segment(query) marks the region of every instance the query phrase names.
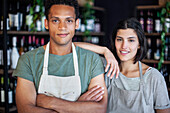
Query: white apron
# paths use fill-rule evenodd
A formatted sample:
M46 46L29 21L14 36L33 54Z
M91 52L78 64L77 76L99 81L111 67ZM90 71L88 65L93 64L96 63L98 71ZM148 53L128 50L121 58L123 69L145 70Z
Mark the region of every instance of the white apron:
M44 55L44 59L43 72L41 76L39 84L38 93L45 94L45 95L57 97L63 99L70 101L76 101L79 97L81 93L81 84L79 75L78 64L77 56L74 44L72 42L72 49L74 65L75 75L67 77L61 77L53 75L48 75L48 63L49 51L49 47L50 43L48 43L46 47L45 53Z

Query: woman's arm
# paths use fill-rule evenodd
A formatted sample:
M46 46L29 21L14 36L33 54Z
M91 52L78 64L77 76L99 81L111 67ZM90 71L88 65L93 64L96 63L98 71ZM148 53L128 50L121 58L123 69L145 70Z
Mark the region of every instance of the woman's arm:
M75 45L80 47L94 52L100 54L104 55L106 59L107 63L105 70L106 73L108 70L109 69L108 76L107 74L108 78L110 75L110 78L114 78L113 77L116 73L116 79L118 76L119 72L119 68L118 63L111 51L106 47L104 47L88 43L82 42L74 42ZM108 68L110 67L110 69Z

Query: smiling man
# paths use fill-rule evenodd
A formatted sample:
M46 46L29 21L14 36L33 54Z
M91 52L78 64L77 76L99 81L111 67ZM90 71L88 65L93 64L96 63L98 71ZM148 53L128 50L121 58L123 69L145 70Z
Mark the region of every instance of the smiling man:
M26 53L20 57L17 67L12 76L17 76L16 98L16 102L18 110L18 113L55 113L57 112L88 113L94 112L98 113L102 112L102 113L106 112L107 102L107 92L104 81L104 71L102 61L98 55L90 51L77 47L72 43L72 39L79 24L78 14L78 4L76 0L46 0L46 14L45 27L49 30L50 38L50 42L46 45L33 50Z

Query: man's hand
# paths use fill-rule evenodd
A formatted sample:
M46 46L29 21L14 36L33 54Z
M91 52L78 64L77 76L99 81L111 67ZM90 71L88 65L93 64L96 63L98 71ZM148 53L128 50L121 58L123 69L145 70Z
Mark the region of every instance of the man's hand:
M50 96L46 96L45 94L38 94L36 100L36 106L37 106L50 109L50 106L48 106L48 103L52 102L50 101L52 100L48 98L50 98Z
M104 88L99 86L100 85L98 85L94 87L89 90L85 93L79 97L78 101L93 101L97 102L101 100L102 100L104 93Z

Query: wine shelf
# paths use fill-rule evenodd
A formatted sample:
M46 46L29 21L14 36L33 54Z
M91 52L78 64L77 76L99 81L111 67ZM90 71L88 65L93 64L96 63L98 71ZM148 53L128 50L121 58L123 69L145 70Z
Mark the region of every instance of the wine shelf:
M138 6L135 8L140 10L143 9L157 9L162 8L162 6L156 5L148 5L144 6Z
M160 61L156 60L153 60L143 59L142 62L147 63L158 63ZM170 64L170 61L164 61L163 64Z
M11 106L13 107L9 108L9 113L12 112L16 111L17 109L17 107L15 106ZM5 113L5 107L0 107L0 113Z
M11 70L8 70L8 73L12 74L14 70L13 69L9 69ZM0 74L3 74L4 73L3 69L0 69Z
M146 36L161 36L161 34L159 33L145 33ZM167 33L164 35L169 36L170 36L170 33Z
M10 35L49 35L49 32L45 31L46 32L36 32L22 31L8 31L7 34ZM103 32L98 32L100 33L96 32L91 32L90 35L95 36L105 36L105 33ZM78 36L83 36L84 33L82 32L76 32L75 35ZM3 34L2 30L1 32L0 30L0 34Z

